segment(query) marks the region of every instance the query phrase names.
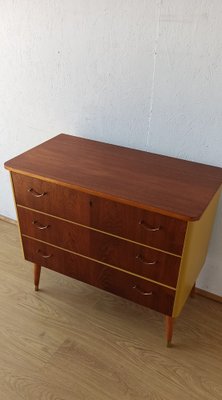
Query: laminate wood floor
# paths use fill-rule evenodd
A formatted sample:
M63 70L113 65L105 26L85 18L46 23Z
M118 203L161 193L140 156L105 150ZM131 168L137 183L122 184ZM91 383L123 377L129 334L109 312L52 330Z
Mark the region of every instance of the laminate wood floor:
M222 305L198 296L189 300L175 324L173 349L165 347L163 315L51 271L43 269L40 282L40 291L35 293L32 275L32 265L23 259L17 227L6 222L0 221L0 266L1 270L0 295L0 400L24 399L29 400L172 400L217 400L222 399Z

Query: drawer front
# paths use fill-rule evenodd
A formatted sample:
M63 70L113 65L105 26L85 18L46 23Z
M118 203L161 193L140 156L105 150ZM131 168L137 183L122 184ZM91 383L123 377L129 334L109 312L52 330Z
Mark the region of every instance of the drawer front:
M83 258L51 246L28 238L23 237L24 253L27 260L38 264L63 274L74 278L125 298L142 305L153 309L167 315L172 315L174 299L174 291L169 289L128 274Z
M58 216L65 219L81 223L88 226L90 222L90 198L87 194L64 187L38 179L14 173L12 175L16 204L22 205L34 209L47 213Z
M170 252L174 254L180 255L182 254L187 222L182 221L159 214L134 207L96 197L92 201L90 224L100 229L112 233L121 237L124 237L136 242L151 246L152 247Z
M121 239L90 229L43 214L23 208L19 206L18 211L20 226L22 234L36 238L40 240L78 253L102 262L116 266L122 269L130 271L136 274L172 287L176 287L177 280L180 262L180 258L158 251Z
M94 196L58 185L47 182L37 179L14 173L13 178L15 191L16 203L31 208L88 226L122 237L127 238L133 241L144 244L176 254L181 255L183 246L186 229L186 222L155 213Z

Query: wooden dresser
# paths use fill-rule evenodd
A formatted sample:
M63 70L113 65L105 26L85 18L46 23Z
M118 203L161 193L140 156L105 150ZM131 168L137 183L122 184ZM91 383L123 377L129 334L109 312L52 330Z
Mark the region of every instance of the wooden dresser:
M222 181L222 169L205 165L98 142L68 135L60 134L54 138L24 153L5 163L5 167L10 170L24 254L25 259L34 263L34 273L35 289L38 290L41 265L110 292L160 312L166 316L167 344L171 343L173 328L173 318L179 315L195 283L197 277L204 263Z

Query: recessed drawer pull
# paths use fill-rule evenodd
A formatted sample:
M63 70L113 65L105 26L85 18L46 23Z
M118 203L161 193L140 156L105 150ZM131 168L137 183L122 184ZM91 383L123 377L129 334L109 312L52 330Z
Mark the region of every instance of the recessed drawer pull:
M146 296L150 296L154 293L152 291L148 292L144 292L140 290L137 286L138 285L134 285L133 288L135 290L141 294L141 295Z
M139 254L139 255L136 256L136 259L145 264L149 265L153 265L157 264L157 263L156 259L155 261L146 261L143 256Z
M39 222L35 220L31 222L33 223L31 224L35 225L36 228L40 230L44 230L50 227L50 225L43 225Z
M143 226L144 228L145 229L151 232L155 232L160 230L161 227L160 226L154 227L149 226L145 221L141 220L140 219L139 224Z
M32 188L29 188L28 191L29 192L35 197L42 197L47 194L47 192L39 193Z
M52 257L52 254L48 254L47 256L47 254L43 254L40 248L39 250L38 248L37 253L37 254L41 255L42 258L48 258Z

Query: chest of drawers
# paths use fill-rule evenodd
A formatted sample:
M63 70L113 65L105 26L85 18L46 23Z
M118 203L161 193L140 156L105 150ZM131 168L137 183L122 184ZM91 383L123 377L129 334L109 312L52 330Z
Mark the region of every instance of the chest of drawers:
M45 267L103 289L160 312L166 316L167 336L167 344L171 343L173 328L173 319L179 315L204 263L222 181L222 169L210 166L190 162L61 134L5 163L5 167L10 170L24 254L24 258L34 263L34 273L35 289L38 291L41 266Z

